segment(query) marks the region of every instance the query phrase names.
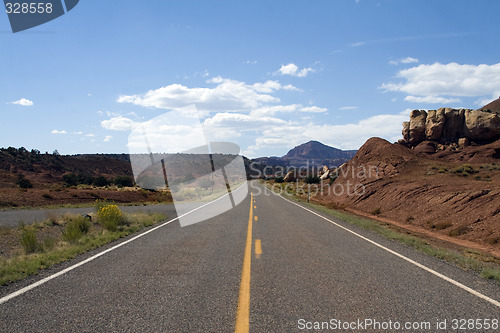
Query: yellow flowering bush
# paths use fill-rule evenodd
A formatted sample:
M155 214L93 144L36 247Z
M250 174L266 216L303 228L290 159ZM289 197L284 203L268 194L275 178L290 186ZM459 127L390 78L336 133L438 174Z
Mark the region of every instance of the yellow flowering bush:
M119 225L123 223L124 219L122 211L116 205L110 204L112 205L104 205L97 211L97 215L99 223L106 229L111 231L115 231Z

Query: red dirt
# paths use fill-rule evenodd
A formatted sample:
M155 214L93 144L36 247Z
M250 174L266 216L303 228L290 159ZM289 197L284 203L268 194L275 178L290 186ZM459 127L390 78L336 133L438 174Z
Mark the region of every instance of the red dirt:
M18 188L0 188L0 208L31 207L49 206L54 205L92 203L99 199L121 203L163 202L172 202L169 192L159 191L150 191L134 188L125 188L121 189L115 188L99 188L91 189L65 188L62 186L54 186L51 188L35 188L23 190Z
M337 195L330 193L318 198L322 202L335 204L346 209L381 219L386 222L457 244L482 250L500 257L500 140L485 146L471 146L459 151L428 155L416 152L401 145L393 144L378 138L372 138L366 142L353 159L340 169L339 176L334 185L347 187L348 184L361 184L357 195ZM464 176L460 173L453 172L467 164L474 170ZM372 175L359 173L362 169L372 171Z

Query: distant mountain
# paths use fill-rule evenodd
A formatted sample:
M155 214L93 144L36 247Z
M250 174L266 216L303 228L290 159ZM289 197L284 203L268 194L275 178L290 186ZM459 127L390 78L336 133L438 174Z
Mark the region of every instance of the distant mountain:
M285 155L281 157L263 157L254 159L253 161L262 163L262 164L300 167L309 165L319 167L325 165L330 167L335 166L339 166L352 158L356 154L357 150L348 150L344 151L321 143L317 141L310 141L300 145L292 149Z

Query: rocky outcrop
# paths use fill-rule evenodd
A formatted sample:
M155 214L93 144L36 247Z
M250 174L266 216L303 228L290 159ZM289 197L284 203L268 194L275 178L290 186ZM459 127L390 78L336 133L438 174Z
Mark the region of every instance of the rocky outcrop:
M329 178L330 176L330 171L327 167L326 171L324 171L320 177L320 180L324 180Z
M428 141L443 145L457 143L461 147L468 146L470 143L481 144L492 142L500 138L500 113L497 106L500 106L500 99L497 100L478 110L466 109L441 108L437 110L413 110L410 115L410 122L403 122L403 140L400 142L411 147L418 147L422 142L427 142L418 150L429 151L431 145Z
M296 180L295 170L294 172L294 170L290 170L285 176L284 178L284 182L291 182Z
M473 140L486 140L488 141L493 140L500 135L500 116L495 113L490 113L485 111L477 110L471 111L469 110L465 112L465 136Z
M443 133L445 118L444 110L442 108L438 110L429 110L427 114L426 122L425 127L425 135L428 140L439 140Z
M409 138L409 143L415 144L425 140L426 136L426 119L427 115L426 111L422 110L413 110L410 115Z

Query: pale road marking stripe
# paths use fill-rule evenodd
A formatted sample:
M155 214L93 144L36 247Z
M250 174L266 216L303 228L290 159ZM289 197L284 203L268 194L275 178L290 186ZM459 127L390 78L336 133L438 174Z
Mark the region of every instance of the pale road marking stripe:
M254 218L255 221L258 221L258 217L256 215Z
M500 308L500 302L497 301L469 287L442 274L407 257L361 235L319 214L294 202L287 199L269 190L270 192L295 205L319 217L344 230L374 245L404 260L434 275L476 296Z
M247 234L243 263L239 295L237 312L235 330L236 333L249 333L250 299L251 265L252 236L253 204L252 206L253 198L253 193L251 193L250 209L249 214Z
M207 203L188 212L180 216L174 218L155 227L119 244L116 245L97 254L80 262L58 272L34 283L27 286L16 291L1 298L0 299L0 305L10 300L11 299L21 295L51 280L67 273L77 268L102 256L105 254L123 246L152 232L169 224L208 205L212 204L228 195L227 194L211 202ZM235 191L246 185L244 184L235 190Z
M262 253L261 239L260 241L260 239L256 239L255 242L255 250L256 258L259 259Z

